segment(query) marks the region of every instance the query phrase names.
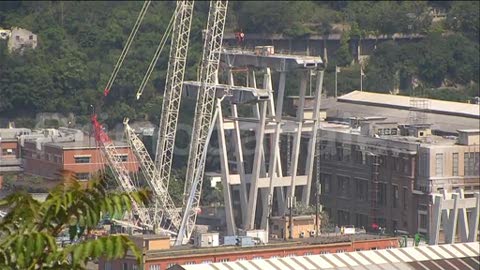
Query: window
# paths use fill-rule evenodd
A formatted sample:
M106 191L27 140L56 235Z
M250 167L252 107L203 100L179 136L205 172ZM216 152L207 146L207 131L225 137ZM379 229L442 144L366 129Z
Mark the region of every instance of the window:
M222 258L224 259L219 259L219 262L227 262L230 260L227 258Z
M329 252L327 251L320 251L319 255L320 254L329 254Z
M322 194L327 194L331 192L331 175L323 174L321 174L321 181L320 179L321 185L321 190Z
M420 174L423 176L429 176L429 157L428 153L423 153L421 154L420 165Z
M275 259L280 257L275 255L273 256L271 256L270 259Z
M377 132L378 135L383 135L383 129L378 129Z
M349 177L343 176L339 176L338 174L337 179L337 192L338 196L347 197L351 196L350 195Z
M247 259L244 257L241 257L237 258L237 261L244 261Z
M452 163L453 161L452 168L452 175L454 176L458 176L458 162L459 154L457 153L453 153L452 156Z
M386 205L387 186L387 184L385 183L378 183L378 203L381 205Z
M81 157L74 157L75 161L75 163L90 163L90 161L91 157L89 156L87 157L83 156Z
M189 261L184 264L186 265L192 265L196 263L193 261Z
M393 204L393 208L397 208L398 207L398 203L399 195L398 186L394 185L392 187Z
M420 214L419 215L419 228L422 229L427 229L427 215L423 213L422 213Z
M160 265L150 265L149 270L160 270Z
M85 181L90 179L90 173L76 173L77 179L81 181Z
M252 260L253 259L254 260L258 259L262 259L264 257L258 256L253 256Z
M128 155L124 154L120 154L122 155L117 155L116 157L117 161L122 162L127 162L128 160Z
M360 201L367 201L368 199L368 181L363 179L355 178L356 198Z
M138 265L137 264L133 264L132 266L132 270L138 270Z
M403 169L405 174L409 174L409 175L411 174L410 169L410 159L406 158L404 158L403 161Z
M342 253L346 252L346 250L340 249L341 250L336 250L336 253Z
M107 270L112 270L111 263L112 262L105 262L104 269Z
M407 210L408 206L408 202L407 197L408 188L404 187L403 190L403 206L404 210Z
M313 255L313 253L311 252L305 252L304 255L305 256Z
M203 263L201 264L206 264L213 263L213 261L211 260L205 260L201 262Z
M478 176L480 173L480 153L478 152L468 152L464 153L464 167L465 173L464 171L465 176Z
M390 135L390 129L386 128L384 130L384 135Z
M33 35L30 35L29 38L29 40L33 40Z
M391 135L397 135L397 128L392 128L391 131Z
M122 265L122 270L128 270L128 265L125 261Z
M435 167L435 175L438 176L443 176L443 153L437 153L435 157L436 166Z
M167 264L167 269L174 266L176 264L174 263L171 263Z

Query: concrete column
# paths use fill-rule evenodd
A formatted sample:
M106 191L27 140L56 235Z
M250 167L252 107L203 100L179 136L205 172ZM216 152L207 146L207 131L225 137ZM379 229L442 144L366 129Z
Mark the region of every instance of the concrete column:
M246 228L251 229L255 228L254 224L255 220L256 207L256 203L258 195L258 179L260 174L261 160L261 154L263 151L263 144L265 127L266 117L266 112L267 106L266 102L262 102L261 106L261 110L260 119L256 132L256 146L253 166L251 180L248 202Z
M475 242L476 240L479 227L480 207L480 193L475 193L476 205L476 207L472 209L471 218L469 224L470 225L469 229L468 238L468 242Z
M276 111L272 110L274 109L273 93L270 94L270 114L275 117L275 122L276 126L275 132L270 136L271 140L270 156L269 159L270 163L268 176L270 180L266 195L267 198L273 198L273 195L275 186L274 182L274 178L282 176L281 165L280 153L279 148L279 140L281 124L283 104L283 99L285 87L285 75L286 75L283 71L280 75L280 85L277 99L278 101ZM271 211L272 202L267 199L264 203L263 206L264 211L262 217L262 221L261 228L268 228L268 217ZM273 91L271 84L270 83L266 88ZM278 193L284 190L278 189L277 195ZM284 197L280 195L279 197Z
M291 183L289 187L289 197L293 199L295 194L295 189L299 154L301 138L303 123L304 112L305 96L307 81L307 71L303 70L301 74L300 90L299 97L299 102L297 110L297 116L296 114L298 124L297 131L294 136L293 147L293 151L291 161L287 161L292 163L291 168Z
M314 159L315 155L316 144L317 140L316 139L318 131L319 123L319 114L320 108L323 79L324 71L318 71L317 76L316 84L314 110L313 115L313 119L314 123L313 128L309 142L307 153L306 170L305 172L307 176L307 185L303 187L302 197L302 201L305 205L309 205L310 198L313 168Z
M219 152L222 176L223 193L224 197L225 208L227 231L227 235L235 235L236 229L233 213L232 200L231 192L229 183L228 178L230 174L229 170L228 161L228 157L226 149L226 144L221 104L221 100L217 99L216 109L218 113L217 122L217 131L219 143L220 153Z
M433 212L433 216L431 221L432 223L429 239L429 244L432 245L437 245L439 241L439 236L440 226L442 214L441 214L443 202L443 200L441 196L433 195L434 197Z
M458 220L458 212L459 194L452 194L452 198L454 202L454 204L453 209L451 209L448 222L444 220L444 224L447 223L448 227L447 226L448 230L445 230L445 242L448 244L453 244L455 240L457 222Z
M233 141L235 148L235 152L237 168L240 178L240 198L242 217L242 225L245 226L247 210L247 189L246 184L244 162L242 144L240 133L239 121L237 120L238 116L237 104L231 104L231 110L233 121ZM228 80L230 85L234 86L233 74L231 70L229 70L229 75Z
M458 218L458 228L461 242L467 242L468 238L468 223L467 219L466 208L463 208L463 207L459 209ZM460 189L459 195L461 200L465 198L463 189Z

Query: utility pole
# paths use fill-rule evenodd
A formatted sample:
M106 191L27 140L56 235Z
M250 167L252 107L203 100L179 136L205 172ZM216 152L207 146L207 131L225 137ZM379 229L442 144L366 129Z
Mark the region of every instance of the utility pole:
M362 93L363 91L363 72L361 69L360 84L360 89Z
M315 217L316 215L315 222L315 235L317 239L319 235L319 223L318 225L319 217L319 209L318 205L319 201L319 184L318 178L316 184L315 201Z
M336 99L338 94L337 89L337 73L340 72L340 68L336 66L335 67L335 90L334 88L335 92L334 95Z

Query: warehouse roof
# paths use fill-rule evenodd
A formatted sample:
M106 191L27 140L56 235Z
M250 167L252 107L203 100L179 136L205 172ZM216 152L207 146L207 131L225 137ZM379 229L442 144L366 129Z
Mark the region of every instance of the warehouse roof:
M353 91L338 98L339 102L355 103L359 104L380 106L385 107L404 109L409 109L411 106L411 97L407 96L402 96L396 95L375 93L362 91ZM476 104L472 104L439 100L431 99L422 99L428 101L428 111L433 113L453 115L479 119L480 117L480 106Z
M412 247L380 250L372 250L344 253L327 254L293 257L277 258L217 263L190 265L183 265L170 268L175 269L195 270L199 269L206 270L243 270L247 269L255 270L276 269L274 270L329 269L423 269L479 269L480 265L479 259L480 251L480 242L473 242L471 243L463 243L429 246Z
M386 121L394 121L400 124L409 122L410 110L409 103L402 106L391 106L386 102L381 104L381 98L373 102L362 102L353 99L353 94L349 100L343 98L348 97L351 93L335 99L336 98L326 98L322 99L321 108L326 109L328 118L333 119L348 119L351 117L374 117L372 116L384 117ZM441 113L438 111L443 109L440 107L426 113L427 123L432 124L432 130L438 130L454 134L459 130L468 129L480 129L480 124L478 113L476 118L467 114L459 114L455 115L447 113ZM374 95L380 95L385 102L386 96L392 99L396 99L400 96L370 93ZM461 103L456 107L466 106L470 108L480 105L466 104ZM429 106L429 107L438 106L437 101ZM452 103L459 104L455 102L445 102L448 104Z

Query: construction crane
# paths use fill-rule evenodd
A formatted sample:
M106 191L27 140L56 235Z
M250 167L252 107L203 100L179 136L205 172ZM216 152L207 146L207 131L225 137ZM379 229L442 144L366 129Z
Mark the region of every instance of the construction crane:
M167 78L159 132L155 162L151 160L142 142L125 121L125 131L132 150L138 159L143 173L155 196L155 208L154 223L173 234L177 231L176 245L180 245L190 238L195 225L200 198L206 153L206 148L214 126L213 117L215 97L215 86L218 82L218 70L228 1L211 1L210 5L200 73L201 86L197 97L195 117L185 184L182 217L168 193L168 185L171 169L179 107L181 98L193 8L193 1L179 1L176 8ZM115 147L94 116L91 123L95 126L96 136L120 186L126 191L135 189L126 169L121 162L115 158ZM150 217L147 210L135 206L134 210L145 223L152 224ZM158 61L158 53L164 45L160 45L151 63ZM141 95L143 87L137 93L137 98Z
M137 190L131 179L129 175L129 171L123 162L122 163L119 157L120 155L116 149L112 141L109 137L104 130L102 125L98 121L96 115L92 115L91 122L92 122L95 139L98 144L110 167L118 184L123 190L127 192L131 192ZM148 209L139 207L139 206L131 196L130 197L132 204L133 212L138 215L139 221L144 225L148 227L152 228L152 224L150 216Z
M134 132L134 131L128 124L128 119L124 120L125 130L125 134L131 149L137 158L147 182L152 190L158 204L155 210L156 217L159 216L158 220L154 220L155 228L166 231L172 235L176 235L176 231L180 228L181 218L180 214L175 205L164 183L160 178L161 176L158 171L143 143Z
M193 231L196 221L200 200L202 183L204 173L206 149L208 143L207 139L214 125L212 118L215 105L215 86L218 82L218 73L225 22L227 11L228 1L211 1L209 10L207 26L204 43L200 73L200 79L201 85L197 96L194 120L188 160L187 170L185 182L183 204L184 205L182 223L176 241L176 245L180 245L189 240Z
M167 189L170 177L178 118L180 104L188 49L194 1L180 1L176 3L179 10L174 22L173 33L171 40L171 47L165 87L161 118L158 134L155 162L158 170L159 176L155 181L160 181L164 183Z

